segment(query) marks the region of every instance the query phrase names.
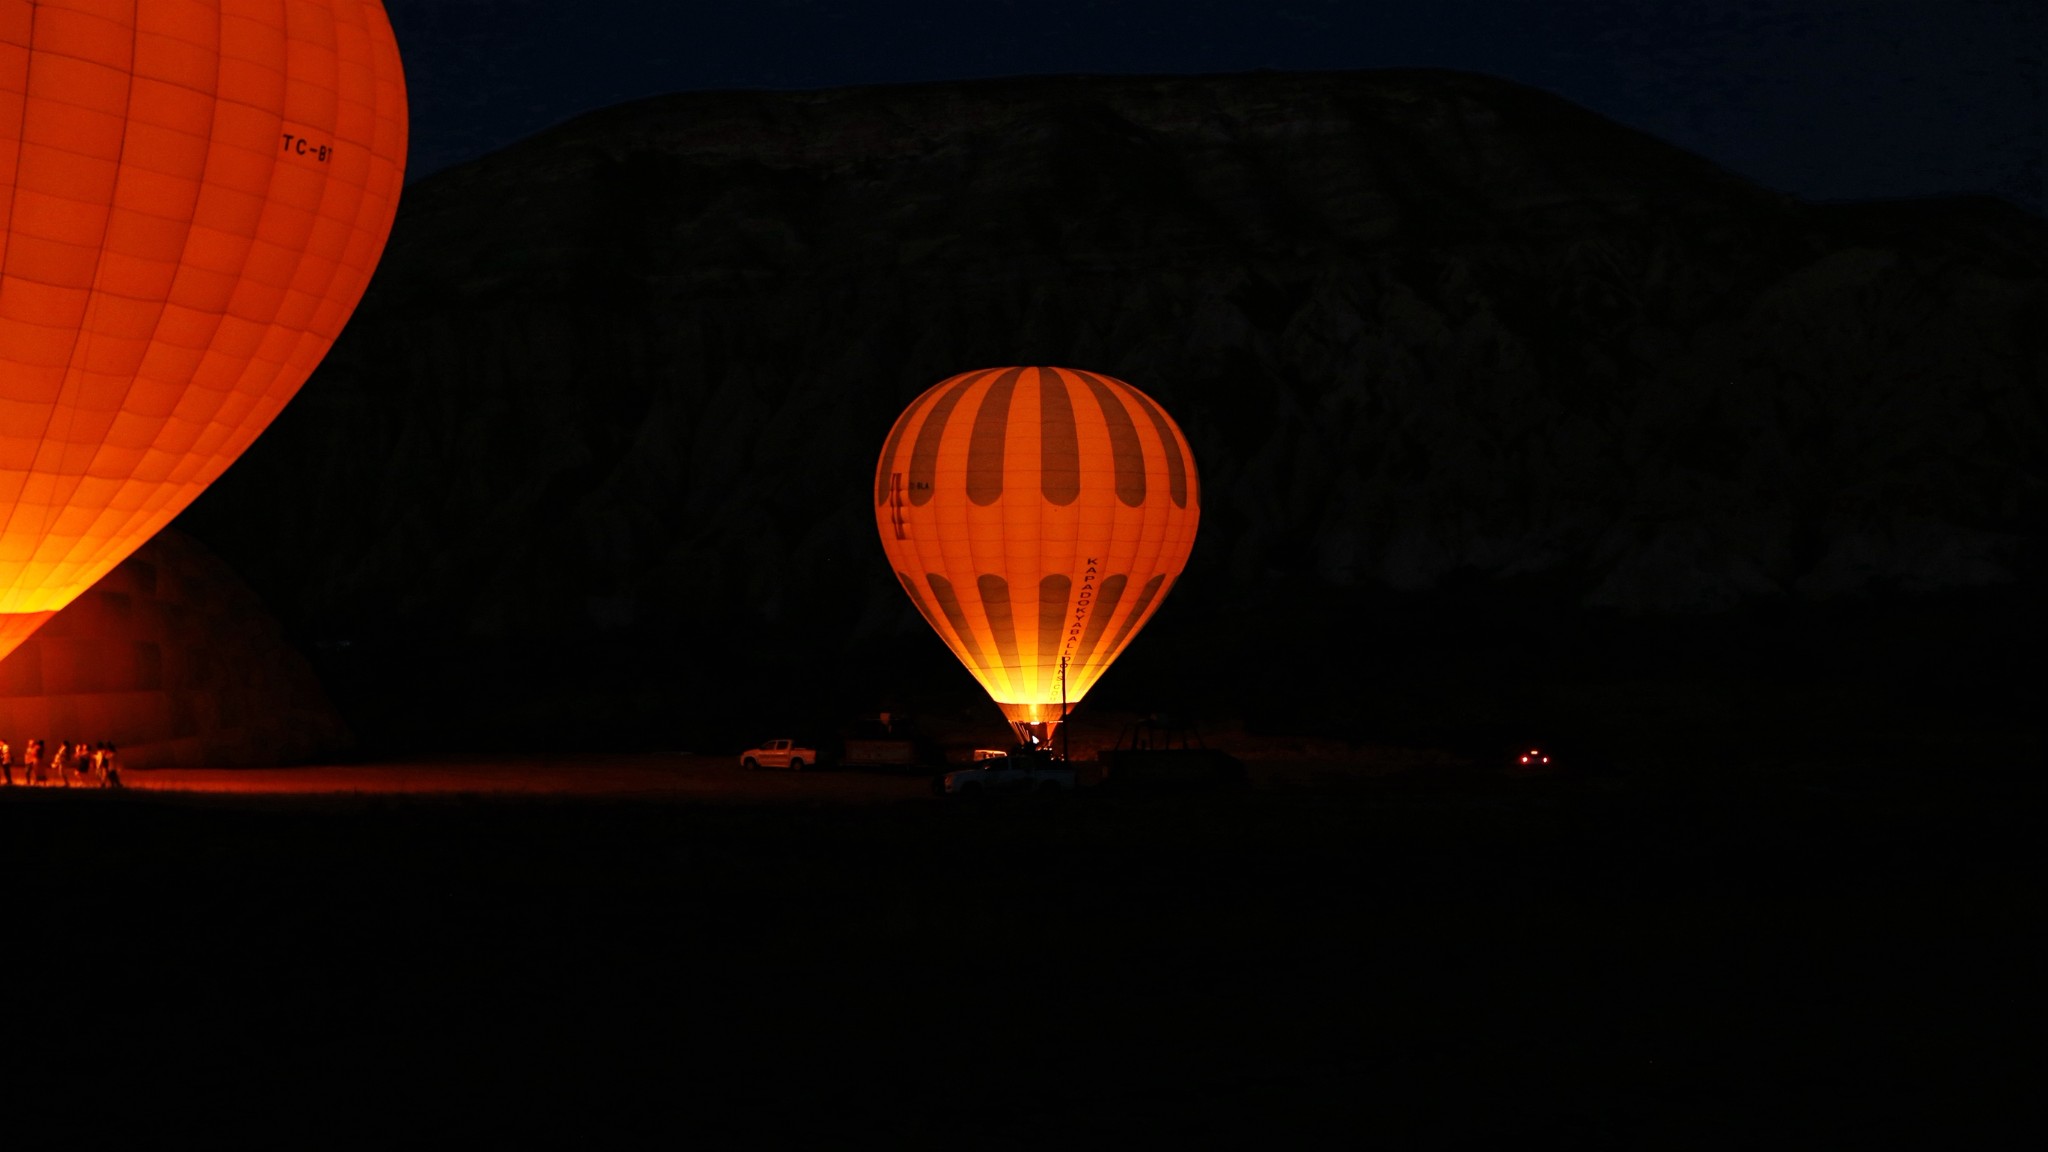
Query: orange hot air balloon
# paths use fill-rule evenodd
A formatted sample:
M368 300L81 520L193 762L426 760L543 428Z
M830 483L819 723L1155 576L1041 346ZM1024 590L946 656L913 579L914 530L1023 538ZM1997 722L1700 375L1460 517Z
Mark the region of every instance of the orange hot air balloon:
M378 0L0 0L0 517L0 657L121 561L183 509L249 445L305 381L357 305L388 236L400 194L407 143L406 96L395 39Z
M1114 377L1066 368L1012 367L969 372L941 382L913 401L894 424L879 460L874 495L880 539L900 582L920 611L1000 707L1023 742L1046 746L1066 707L1080 701L1158 607L1187 561L1199 521L1199 490L1192 453L1179 427L1148 395Z

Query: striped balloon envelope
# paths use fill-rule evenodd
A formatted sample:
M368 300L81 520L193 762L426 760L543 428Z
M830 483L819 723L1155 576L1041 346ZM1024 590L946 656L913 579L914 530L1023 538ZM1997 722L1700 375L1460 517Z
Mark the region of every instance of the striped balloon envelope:
M0 518L0 657L161 529L234 461L299 389L355 309L388 238L402 184L408 132L405 87L394 35L378 0L0 0Z
M874 491L878 533L899 581L921 613L1001 708L1023 743L1047 743L1067 708L1080 701L1155 612L1187 562L1199 520L1199 489L1194 459L1180 428L1150 396L1114 377L1067 368L1011 367L967 372L937 384L913 401L894 424L879 460Z

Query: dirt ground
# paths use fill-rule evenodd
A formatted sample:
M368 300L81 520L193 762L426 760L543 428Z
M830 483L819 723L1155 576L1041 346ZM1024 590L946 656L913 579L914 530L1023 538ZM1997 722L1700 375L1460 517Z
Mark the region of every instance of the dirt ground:
M127 769L123 781L128 790L174 796L256 797L442 796L726 802L740 804L885 804L929 796L933 768L812 768L801 773L774 770L742 771L734 755L668 754L528 756L450 756L366 763L262 769ZM1452 768L1467 766L1462 758L1440 751L1404 749L1352 749L1335 746L1304 755L1241 747L1255 789L1326 786L1350 779L1364 780L1429 766Z
M300 796L445 796L720 801L746 804L803 803L862 804L902 800L930 794L927 775L829 770L743 772L735 757L680 754L635 755L532 757L450 757L388 762L267 769L162 769L130 771L124 782L134 790L181 795Z
M1939 777L1859 763L1640 763L1523 777L1451 752L1327 747L1249 751L1254 787L1229 795L1081 797L1058 803L954 805L930 796L923 776L864 772L742 773L729 757L459 758L257 772L133 771L126 791L0 790L13 986L5 995L6 1053L32 1084L14 1115L53 1108L75 1138L194 1135L219 1143L447 1139L781 1147L800 1144L1023 1148L1156 1144L1643 1147L1834 1146L1911 1138L1955 1146L2007 1145L2039 1125L2041 956L2031 931L2044 889L2042 784L2019 769Z

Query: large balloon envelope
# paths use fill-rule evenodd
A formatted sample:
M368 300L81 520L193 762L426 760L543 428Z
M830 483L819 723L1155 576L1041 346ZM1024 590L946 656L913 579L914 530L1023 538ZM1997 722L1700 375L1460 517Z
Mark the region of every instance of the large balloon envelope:
M1063 368L1011 367L968 372L939 383L910 404L890 431L877 468L873 499L883 548L910 599L1002 710L1023 742L1048 742L1067 708L1080 701L1156 610L1189 558L1199 518L1199 488L1192 454L1180 429L1157 403L1133 386L1107 375Z
M395 39L378 0L0 0L0 519L0 657L175 517L250 444L305 381L358 303L388 237L402 183L407 140L406 94Z

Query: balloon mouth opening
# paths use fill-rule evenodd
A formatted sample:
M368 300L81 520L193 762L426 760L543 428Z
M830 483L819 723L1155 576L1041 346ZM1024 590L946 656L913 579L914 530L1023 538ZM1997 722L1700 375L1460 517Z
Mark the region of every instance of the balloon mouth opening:
M1054 734L1064 718L1062 704L1037 704L998 703L1016 735L1018 745L1052 752Z

